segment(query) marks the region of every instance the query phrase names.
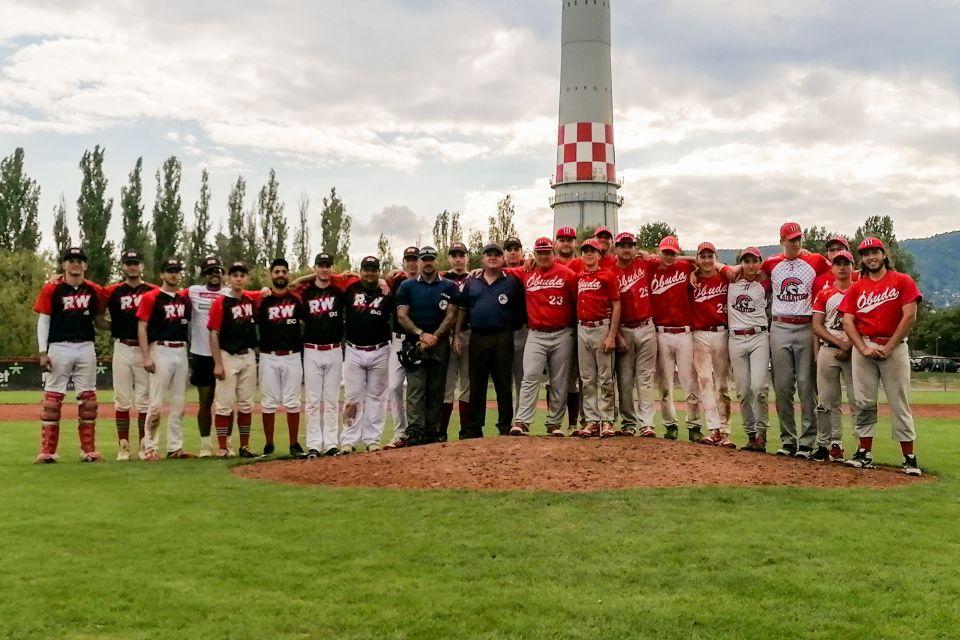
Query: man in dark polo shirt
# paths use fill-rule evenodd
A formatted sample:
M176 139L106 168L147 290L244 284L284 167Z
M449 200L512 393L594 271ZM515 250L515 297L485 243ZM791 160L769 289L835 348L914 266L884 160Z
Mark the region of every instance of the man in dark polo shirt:
M405 280L397 291L397 318L406 335L405 341L418 341L424 356L421 365L407 372L407 394L406 403L408 424L407 431L408 445L424 444L436 441L441 426L443 397L450 354L449 334L453 331L457 316L457 308L454 302L459 293L457 285L452 281L440 278L436 266L437 250L428 246L422 248L419 255L420 269L418 278Z
M521 321L524 311L524 299L523 286L518 279L503 272L504 252L500 245L491 242L484 247L483 260L483 273L475 278L468 278L464 284L456 306L468 311L459 314L456 331L458 338L453 344L459 345L464 316L469 314L471 321L471 339L469 343L470 417L468 424L461 424L460 439L481 438L485 421L488 378L492 377L496 395L498 412L497 429L502 436L509 433L513 412L511 379L514 347L514 327Z

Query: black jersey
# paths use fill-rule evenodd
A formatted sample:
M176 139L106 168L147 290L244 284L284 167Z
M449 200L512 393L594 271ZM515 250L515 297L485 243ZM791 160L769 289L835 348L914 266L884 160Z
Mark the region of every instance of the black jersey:
M261 352L270 352L281 351L298 352L302 350L303 342L300 324L304 317L303 307L300 299L291 292L282 294L272 293L271 295L262 297L257 311L260 340L259 345Z
M300 294L305 315L303 340L307 343L322 345L341 343L343 339L344 329L344 294L337 288L332 285L321 288L316 283L312 283L301 290Z
M144 294L158 287L154 284L142 282L136 286L131 286L126 282L119 282L107 287L104 292L106 303L106 310L110 312L111 324L111 334L113 338L124 340L137 340L137 321L136 313Z
M207 328L218 332L218 339L221 350L234 354L257 347L256 301L244 291L242 297L221 296L211 305Z
M94 320L96 315L103 307L103 291L100 286L85 279L75 287L61 280L57 282L44 285L34 305L35 312L51 316L48 343L63 342L78 342L93 341L95 334Z
M344 294L345 306L345 336L348 341L359 346L371 346L391 341L391 318L395 311L395 303L392 295L383 293L378 285L367 288L361 281L348 286Z
M174 342L187 342L188 328L191 312L191 305L188 296L182 292L169 293L157 288L143 294L137 313L138 320L146 322L147 326L148 342L152 343L157 341Z

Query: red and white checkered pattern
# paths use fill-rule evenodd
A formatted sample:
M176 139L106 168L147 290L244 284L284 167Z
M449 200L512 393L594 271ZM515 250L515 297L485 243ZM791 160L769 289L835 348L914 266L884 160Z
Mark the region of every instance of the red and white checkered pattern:
M612 124L583 122L560 125L558 133L558 150L555 183L582 181L614 182L616 178Z

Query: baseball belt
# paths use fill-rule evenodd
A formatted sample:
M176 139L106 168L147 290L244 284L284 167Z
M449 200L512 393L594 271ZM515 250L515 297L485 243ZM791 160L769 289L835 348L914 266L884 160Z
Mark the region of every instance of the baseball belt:
M720 332L728 330L726 325L718 325L714 326L696 329L696 331L715 332Z
M621 323L621 326L632 329L637 328L648 325L652 322L652 318L647 318L643 320Z
M264 351L260 353L264 354L268 354L278 356L285 356L293 354L297 354L301 352L298 350L278 350L276 351Z
M117 340L123 345L135 347L140 345L139 344L138 340L134 339L121 339L123 338Z
M171 348L180 348L186 346L186 342L180 341L171 341L159 340L155 344Z
M675 334L681 334L690 332L690 327L688 326L679 327L663 326L657 326L656 329L658 333Z
M754 327L747 329L735 329L731 332L737 336L746 336L753 335L767 331L767 327Z
M610 323L608 319L603 319L601 320L591 321L587 320L579 321L580 326L589 327L589 328L596 327L604 326Z
M891 343L891 337L870 336L863 336L864 338L882 346Z
M812 320L811 316L783 315L776 315L772 316L772 321L789 324L800 325L810 324Z
M389 345L389 342L385 342L374 345L357 345L347 341L347 345L358 350L363 351L375 351Z
M323 344L305 343L303 348L310 350L325 351L337 349L341 348L341 343L337 342L338 343L327 344Z

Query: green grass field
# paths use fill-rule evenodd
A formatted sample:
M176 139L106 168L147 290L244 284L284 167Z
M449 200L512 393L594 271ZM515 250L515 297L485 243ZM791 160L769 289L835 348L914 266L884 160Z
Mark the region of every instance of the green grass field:
M577 495L541 493L474 493L456 490L410 491L283 486L237 479L223 461L79 464L74 429L63 429L60 465L30 465L39 443L36 423L0 423L0 537L3 541L4 574L0 581L0 638L818 638L955 638L960 620L960 538L957 534L960 433L954 420L920 420L920 463L941 477L938 482L889 491L707 488L620 491ZM876 453L881 462L896 463L899 458L882 420ZM116 449L110 424L100 428L100 449L111 459ZM195 422L187 420L188 448L197 449Z

